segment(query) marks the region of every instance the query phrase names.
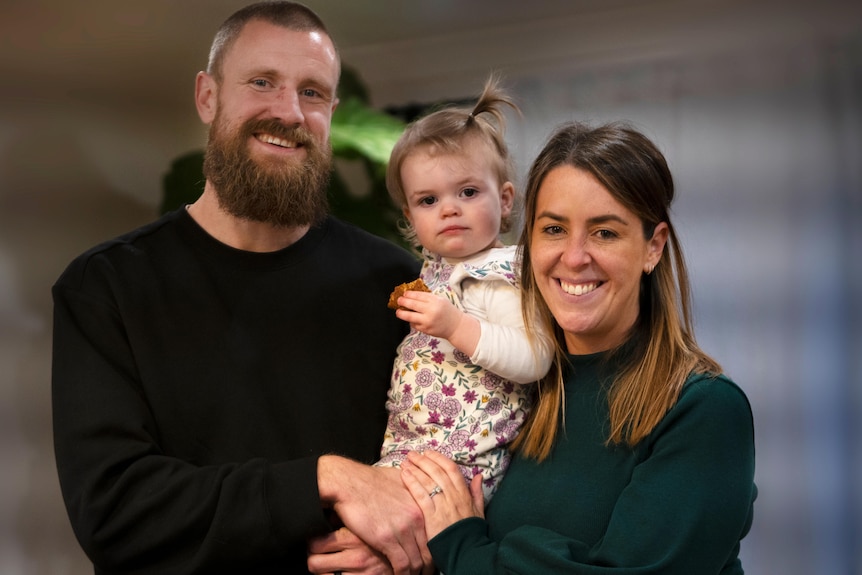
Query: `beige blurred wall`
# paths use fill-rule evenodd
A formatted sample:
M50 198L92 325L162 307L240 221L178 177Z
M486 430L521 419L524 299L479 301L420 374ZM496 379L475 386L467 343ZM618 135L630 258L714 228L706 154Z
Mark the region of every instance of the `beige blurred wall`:
M160 199L160 179L173 156L202 144L202 133L190 106L188 111L96 109L70 101L61 107L33 102L7 102L0 109L0 462L0 574L87 574L93 571L74 540L61 501L52 452L50 394L51 318L50 286L71 258L94 244L153 219Z

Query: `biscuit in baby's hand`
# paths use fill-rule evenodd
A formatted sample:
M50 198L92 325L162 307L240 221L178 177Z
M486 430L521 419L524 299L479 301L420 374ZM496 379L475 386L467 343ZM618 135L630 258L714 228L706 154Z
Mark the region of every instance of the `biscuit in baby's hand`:
M407 309L398 305L397 300L407 291L413 291L430 292L430 290L421 278L419 278L413 281L401 284L396 287L391 294L387 306L391 309Z

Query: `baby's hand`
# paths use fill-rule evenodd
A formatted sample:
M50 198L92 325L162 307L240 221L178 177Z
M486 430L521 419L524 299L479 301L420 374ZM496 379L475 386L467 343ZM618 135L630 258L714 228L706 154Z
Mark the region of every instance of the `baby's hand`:
M466 314L453 305L447 298L435 294L415 291L407 291L398 300L398 304L407 309L399 309L396 313L397 317L410 323L413 328L426 334L450 340Z

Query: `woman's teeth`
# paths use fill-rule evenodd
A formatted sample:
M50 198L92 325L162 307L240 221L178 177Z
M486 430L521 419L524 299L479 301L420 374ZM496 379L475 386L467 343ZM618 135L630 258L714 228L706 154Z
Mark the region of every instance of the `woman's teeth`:
M561 280L560 281L560 285L565 292L571 295L579 296L584 295L593 291L599 286L598 282L583 284L570 284Z

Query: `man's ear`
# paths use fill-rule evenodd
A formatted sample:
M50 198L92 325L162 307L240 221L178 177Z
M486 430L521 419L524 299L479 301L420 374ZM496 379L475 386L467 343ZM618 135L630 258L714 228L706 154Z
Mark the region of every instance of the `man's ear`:
M217 108L217 84L214 78L208 73L201 71L196 75L195 94L195 102L200 119L206 124L211 124L215 117Z

